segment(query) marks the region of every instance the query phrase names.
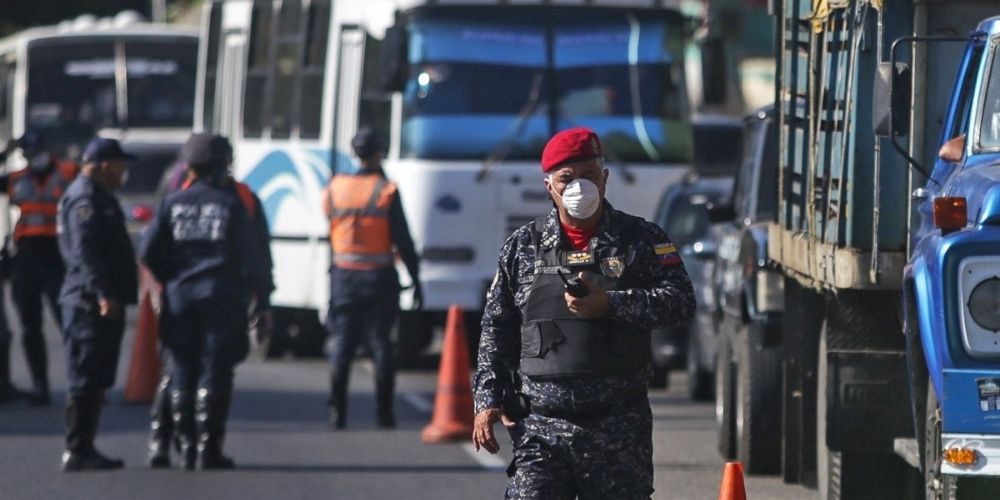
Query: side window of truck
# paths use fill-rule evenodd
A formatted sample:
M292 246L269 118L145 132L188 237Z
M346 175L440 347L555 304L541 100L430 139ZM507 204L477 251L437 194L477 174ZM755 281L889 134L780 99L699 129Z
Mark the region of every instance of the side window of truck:
M989 70L989 74L984 101L982 120L980 126L979 146L984 150L993 151L1000 149L1000 49L998 45L1000 39L995 39L991 45L992 49L992 58Z

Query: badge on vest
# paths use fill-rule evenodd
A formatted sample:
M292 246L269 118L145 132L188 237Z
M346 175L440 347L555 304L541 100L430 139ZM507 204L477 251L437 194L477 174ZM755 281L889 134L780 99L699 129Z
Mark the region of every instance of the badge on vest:
M568 252L565 254L566 264L570 266L592 264L594 261L594 255L589 251L577 251L575 252Z
M618 256L616 257L609 257L604 259L601 263L601 270L604 275L611 278L620 278L624 271L624 261L622 257Z

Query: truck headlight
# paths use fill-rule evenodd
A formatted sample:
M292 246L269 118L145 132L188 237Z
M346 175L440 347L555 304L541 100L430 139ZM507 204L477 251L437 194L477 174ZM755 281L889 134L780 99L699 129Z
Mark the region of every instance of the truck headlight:
M1000 331L1000 278L993 277L982 281L975 286L969 297L967 305L973 321L981 327L994 332Z

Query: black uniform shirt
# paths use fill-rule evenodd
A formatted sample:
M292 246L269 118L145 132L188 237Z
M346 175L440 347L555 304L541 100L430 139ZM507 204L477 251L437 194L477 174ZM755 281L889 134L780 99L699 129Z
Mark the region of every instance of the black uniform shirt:
M199 179L186 189L167 196L160 205L156 216L140 241L139 256L159 282L164 283L168 302L180 306L190 301L211 298L230 298L242 303L247 288L263 296L269 295L271 286L269 273L265 273L256 234L238 197L232 189Z
M116 197L86 176L80 175L71 184L59 202L58 217L58 244L66 269L60 301L64 303L93 306L98 298L116 299L125 304L135 303L137 296L137 270L133 248L125 226L124 214Z
M622 230L633 216L616 210L604 201L604 214L595 233L598 248L609 246L635 249L635 259L626 265L620 280L620 290L609 291L609 319L625 326L618 331L648 331L655 325L669 326L686 322L694 315L695 303L692 285L676 251L666 234L655 224L640 220L636 234L627 234ZM502 246L495 278L487 294L474 385L475 412L500 407L503 387L509 380L509 372L519 367L521 342L521 309L525 304L533 281L536 251L532 244L531 222L515 231ZM534 380L523 376L523 390L533 403L551 408L574 409L608 405L645 389L649 375L648 367L636 374L616 376L586 376L549 380ZM539 243L542 248L571 247L560 227L557 211L553 208L549 215Z

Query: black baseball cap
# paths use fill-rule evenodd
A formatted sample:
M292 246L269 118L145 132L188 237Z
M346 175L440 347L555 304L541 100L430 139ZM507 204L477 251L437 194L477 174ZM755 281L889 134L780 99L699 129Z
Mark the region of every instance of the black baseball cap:
M45 135L41 132L37 131L26 131L21 137L16 140L16 144L22 150L25 155L29 157L46 150L48 145Z
M215 166L223 169L232 160L233 149L228 139L221 135L205 133L196 133L191 135L182 148L180 156L181 161L193 167L200 167Z
M362 127L355 135L351 141L351 145L354 152L358 157L364 159L369 157L378 152L383 151L384 144L380 136L371 127Z
M96 137L87 145L82 155L82 163L94 163L98 162L118 159L133 160L137 158L136 156L125 152L121 147L119 141L110 138Z

